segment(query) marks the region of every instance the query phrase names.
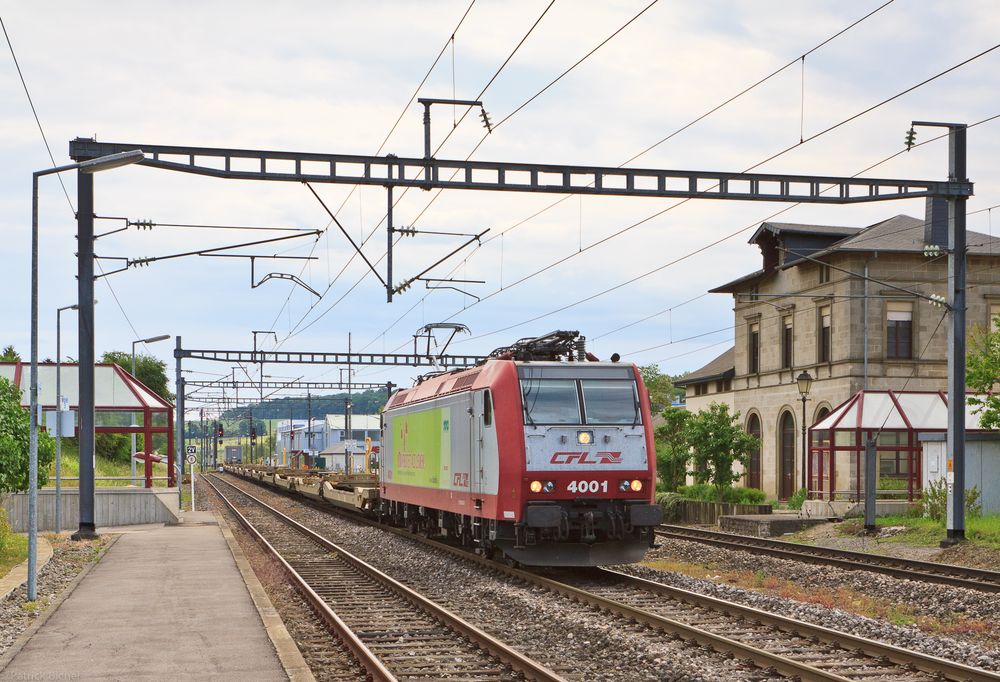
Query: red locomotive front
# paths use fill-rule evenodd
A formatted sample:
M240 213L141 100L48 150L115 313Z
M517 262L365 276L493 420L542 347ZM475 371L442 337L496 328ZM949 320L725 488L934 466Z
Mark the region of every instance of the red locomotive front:
M600 565L640 561L663 514L654 502L655 458L647 393L634 364L589 361L575 332L558 332L497 351L482 367L435 376L392 396L384 414L380 513L395 522L423 532L453 537L492 556L503 556L527 565Z

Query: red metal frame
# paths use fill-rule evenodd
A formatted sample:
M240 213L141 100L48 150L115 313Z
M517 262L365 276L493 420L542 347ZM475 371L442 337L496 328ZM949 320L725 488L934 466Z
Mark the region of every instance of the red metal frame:
M95 405L95 411L104 412L143 412L143 425L135 427L129 426L95 426L95 433L142 434L144 439L144 449L148 451L151 447L153 434L165 433L167 437L168 486L176 486L176 478L173 465L174 460L173 443L173 406L163 399L133 376L114 363L96 363L95 367L111 367L142 407L110 405ZM147 458L144 464L144 487L151 488L153 473L151 460ZM20 389L23 376L23 362L1 364L14 364L14 384ZM154 414L165 413L167 417L165 426L156 426L152 424ZM140 385L159 406L151 406L147 404L147 399L135 388ZM60 363L63 368L77 367L76 363ZM42 409L50 408L58 409L57 405L41 405ZM55 363L40 363L39 367L50 366L54 367ZM78 405L70 405L71 410L78 409Z
M907 479L907 500L911 502L920 495L922 475L922 447L916 437L917 431L899 401L899 392L888 390L859 391L832 411L839 414L830 427L827 445L817 445L813 427L809 429L809 499L836 499L836 462L838 453L853 453L855 469L858 473L854 493L857 500L862 499L861 479L862 475L862 454L866 438L880 432L907 433L906 442L893 445L875 445L876 452L905 452L908 466ZM869 429L863 427L864 407L864 397L868 394L887 394L906 428L880 429ZM854 427L839 428L847 412L854 406L858 407ZM854 431L854 442L849 445L837 445L837 432ZM938 396L947 407L947 395L942 391L907 391L908 395L917 394ZM921 432L945 432L944 428L920 427ZM812 455L816 455L816 473L812 469ZM825 464L829 469L829 477L824 480Z

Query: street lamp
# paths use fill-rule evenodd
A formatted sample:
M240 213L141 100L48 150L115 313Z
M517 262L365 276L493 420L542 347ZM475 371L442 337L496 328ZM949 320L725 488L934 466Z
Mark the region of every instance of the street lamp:
M170 335L161 335L144 339L140 339L132 341L131 356L131 374L135 379L136 369L136 363L135 348L137 343L153 343L170 339ZM136 452L136 435L133 431L131 434L131 457L130 455L132 485L136 486L136 462L135 458ZM149 456L150 443L144 443L147 459ZM135 427L135 413L132 413L131 426Z
M806 406L807 398L814 378L807 371L803 371L796 379L802 402L802 488L807 488L806 474L808 453L807 438L806 415Z
M79 304L57 308L56 368L56 448L55 471L56 484L55 497L55 529L58 534L62 529L61 516L61 451L63 403L61 389L61 313L66 310L79 310ZM95 306L98 301L94 300Z
M31 265L31 332L30 410L29 465L29 531L27 596L30 602L37 598L37 490L38 468L37 452L38 446L38 226L38 180L42 176L73 170L87 175L142 161L144 157L142 150L132 150L84 161L34 172L32 176L32 242ZM92 323L93 281L86 283L90 295L81 298L78 304L82 304L87 314L84 321L88 324ZM85 458L81 447L81 505L84 499L83 481ZM93 459L88 462L90 467L89 476L91 487L93 483ZM87 251L92 254L92 244L87 244ZM88 334L93 337L92 330L88 330ZM81 527L84 517L81 513ZM89 534L94 532L90 527Z

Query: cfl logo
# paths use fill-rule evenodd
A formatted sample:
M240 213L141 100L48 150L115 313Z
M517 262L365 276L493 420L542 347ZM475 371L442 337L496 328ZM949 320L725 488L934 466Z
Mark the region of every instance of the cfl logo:
M585 452L555 452L550 459L550 463L556 465L587 464L620 464L622 461L622 452L597 452L595 453L583 451Z

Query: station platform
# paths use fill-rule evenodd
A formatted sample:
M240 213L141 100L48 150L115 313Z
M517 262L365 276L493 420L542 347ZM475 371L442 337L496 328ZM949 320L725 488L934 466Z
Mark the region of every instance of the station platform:
M238 548L227 527L221 526L213 512L186 512L180 524L98 529L103 534L122 532L100 560L0 672L0 680L64 679L69 680L295 680L312 678L299 653Z

